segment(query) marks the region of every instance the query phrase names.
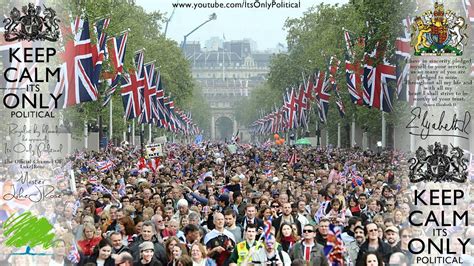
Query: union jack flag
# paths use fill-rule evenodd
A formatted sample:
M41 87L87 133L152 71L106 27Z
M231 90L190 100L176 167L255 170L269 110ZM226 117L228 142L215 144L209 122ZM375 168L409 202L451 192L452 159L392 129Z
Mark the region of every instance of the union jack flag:
M393 110L392 103L393 91L388 84L390 80L396 81L396 67L387 62L384 57L385 47L383 44L379 43L374 52L370 55L366 55L364 69L364 97L366 97L371 106L386 112L390 112ZM382 62L375 62L379 60Z
M143 101L143 105L142 111L140 117L140 123L153 123L154 113L153 109L156 105L156 81L155 68L154 63L149 63L144 66L145 73L144 71L144 76L145 80L144 83L144 87L142 91Z
M314 76L314 88L316 92L316 101L319 118L321 122L325 123L327 120L327 114L329 106L330 94L330 90L329 85L331 80L327 78L327 76L326 72L322 71L318 71Z
M127 119L131 119L135 118L139 116L141 111L141 95L140 91L143 87L143 80L138 80L135 70L130 70L130 74L122 76L124 83L121 92L123 103L125 111L125 116Z
M342 240L341 233L342 232L341 227L330 224L327 236L327 243L324 248L324 252L327 258L330 265L335 266L344 266L344 258L343 254L345 249L344 244Z
M106 172L112 169L115 165L110 159L108 160L102 161L97 163L97 169L102 172Z
M98 97L97 84L94 79L94 69L95 63L93 59L88 20L77 17L68 29L63 29L63 38L70 34L74 35L72 39L67 41L64 48L65 49L61 56L65 62L61 65L60 80L55 86L53 94L57 97L63 93L62 99L58 107L64 108L72 106L83 102L96 101ZM54 109L54 102L50 101L50 109Z
M73 263L79 263L80 259L80 256L76 243L74 242L67 256L67 259Z
M93 77L93 83L98 85L99 81L103 62L105 58L106 52L106 44L107 36L106 31L110 23L110 18L100 20L94 24L94 30L97 36L97 40L95 45L92 49L93 62L95 62L94 72Z
M156 120L156 122L159 127L166 128L168 127L167 113L167 109L165 108L164 97L164 91L160 72L158 70L157 75L157 86L155 95L156 99L155 104L156 102L156 108L153 109L154 112L156 112L154 116Z
M112 95L115 91L118 85L123 83L122 79L123 67L125 58L126 46L128 38L128 32L125 32L124 34L117 37L109 38L107 41L107 53L113 67L113 72L109 73L104 73L104 79L110 84L108 89L106 90L104 99L103 106L106 106L110 100Z
M126 191L125 189L126 187L124 178L123 176L120 180L119 178L119 182L120 186L118 190L118 192L121 196L125 196L126 195Z
M101 184L94 186L92 190L94 192L99 192L103 194L112 194L110 190Z
M293 166L293 165L297 163L298 159L296 150L295 152L294 150L293 152L289 159L289 165Z
M297 109L296 113L297 119L297 123L302 126L307 127L306 110L307 110L309 105L308 101L306 97L305 88L306 87L304 83L302 83L295 97L296 99L295 101L297 105ZM273 115L272 117L272 123L273 121Z
M286 110L286 121L288 122L286 126L287 129L292 129L297 127L297 123L296 106L296 101L295 92L294 88L291 88L291 93L289 94L287 90L284 99L284 103Z
M264 228L262 236L264 237L265 241L266 241L270 240L272 235L271 234L272 221L272 217L270 215L270 218L268 220L264 221Z

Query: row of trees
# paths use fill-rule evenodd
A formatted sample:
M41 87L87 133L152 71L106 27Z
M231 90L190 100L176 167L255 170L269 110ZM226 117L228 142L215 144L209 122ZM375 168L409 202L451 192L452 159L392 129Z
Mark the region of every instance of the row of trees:
M155 65L161 74L166 95L171 95L177 107L186 111L191 111L193 121L202 129L207 131L210 126L209 115L209 110L200 89L192 78L190 65L176 42L163 36L163 31L167 17L161 12L147 12L141 7L136 5L135 1L125 0L95 0L93 1L64 1L65 9L71 11L73 15L87 16L91 25L100 18L110 18L110 25L107 31L108 36L114 36L125 30L129 30L125 66L126 70L133 68L133 56L135 51L145 48L145 63L155 60ZM74 124L74 133L82 132L81 126L83 122L97 119L102 116L104 126L109 124L108 108L102 108L102 101L85 103L66 110L66 118ZM131 122L124 123L123 115L124 112L119 88L113 95L113 137L121 140L122 133ZM110 66L109 62L105 62L104 71L107 71ZM160 134L165 131L157 128L153 130ZM106 88L104 84L99 91L104 92Z
M240 122L248 125L260 117L260 109L266 113L270 112L276 106L281 106L285 89L292 86L297 88L299 84L317 69L326 70L330 56L335 55L342 63L336 77L339 89L346 108L346 115L344 119L340 117L335 103L335 99L332 93L328 117L328 123L320 127L328 129L331 142L335 144L337 136L337 124L341 122L343 133L343 145L349 145L349 125L354 115L357 125L365 130L371 135L381 135L381 111L358 106L351 103L346 83L344 59L345 53L344 29L348 30L358 36L369 36L366 46L366 50L373 50L377 41L383 39L388 40L388 49L386 54L390 59L394 54L394 40L403 30L400 23L402 19L414 9L412 1L405 0L397 1L368 1L356 0L344 5L335 5L321 4L308 9L301 18L287 19L284 27L287 32L288 53L274 55L271 64L267 83L252 92L251 97L246 101L241 102L238 108L241 112L238 117ZM394 124L405 117L400 114L407 108L407 103L395 103L395 111L386 116L388 124ZM313 109L311 116L309 129L314 132L317 119Z

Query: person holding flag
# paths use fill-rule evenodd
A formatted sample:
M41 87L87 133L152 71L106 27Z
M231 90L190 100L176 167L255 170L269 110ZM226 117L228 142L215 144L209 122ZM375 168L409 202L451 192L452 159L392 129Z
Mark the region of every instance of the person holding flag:
M269 235L265 237L263 248L258 248L259 244L256 245L250 248L249 254L246 259L242 265L248 265L248 263L255 265L277 265L282 266L291 265L291 259L289 255L283 250L280 244L276 242L276 238L273 234L269 234ZM252 258L252 260L249 259Z

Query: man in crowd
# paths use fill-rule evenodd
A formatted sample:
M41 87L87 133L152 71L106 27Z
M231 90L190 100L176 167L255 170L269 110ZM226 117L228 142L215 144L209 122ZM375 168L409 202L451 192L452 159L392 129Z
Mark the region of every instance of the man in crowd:
M256 206L252 204L248 204L245 209L245 215L239 223L240 227L245 229L248 224L256 224L257 228L257 229L262 228L263 228L264 225L262 220L256 217L257 213Z
M397 246L399 239L399 231L397 227L393 226L390 226L385 229L385 239L387 244L388 244L393 248Z
M355 263L357 259L357 254L358 256L360 246L365 242L365 237L364 228L360 225L358 225L354 227L354 240L344 241L344 245L349 256L350 260L351 263Z
M191 245L197 242L200 242L200 231L198 227L193 224L189 224L185 226L183 230L184 234L184 238L180 238L181 243L184 244L184 247L187 252L186 254L190 255L191 253Z
M224 228L225 222L224 215L220 213L216 212L213 216L213 220L215 228L211 232L207 233L204 239L204 243L208 250L208 255L216 261L218 265L224 265L227 261L235 246L235 241L234 236L231 232Z
M236 215L233 209L228 208L224 211L225 225L225 229L226 229L231 232L234 236L236 243L238 243L242 241L242 229L241 227L236 225Z
M392 252L392 248L378 237L378 228L377 224L373 223L368 223L365 228L366 228L366 240L360 247L356 262L356 266L360 266L365 265L363 260L364 256L369 250L374 251L380 254L384 261L384 263L388 263L388 261Z
M134 242L131 244L130 249L134 258L139 258L141 250L140 249L140 245L144 242L151 242L154 246L154 256L164 265L166 265L167 261L165 250L162 244L158 240L155 235L153 222L147 221L143 223L140 235L136 238Z
M301 241L296 243L290 251L291 260L302 259L311 265L328 265L328 261L323 251L324 247L316 242L315 239L316 232L313 225L308 224L303 227L303 237Z
M245 230L245 240L238 243L234 249L231 255L230 260L230 266L232 266L241 265L244 260L249 256L249 251L255 244L256 246L256 239L257 229L255 224L249 224ZM252 258L250 258L250 261L252 261Z
M330 220L326 218L322 218L319 223L317 232L316 237L316 242L321 245L324 246L326 246L327 242L328 231L329 231Z
M289 224L296 224L297 228L297 235L301 235L301 224L299 220L294 216L292 214L292 208L291 203L287 202L283 203L282 204L282 215L272 221L272 226L275 227L275 232L277 232L277 237L280 237L279 234L281 224L285 223L285 222Z
M255 265L267 265L272 263L276 263L272 265L291 265L291 260L289 256L286 252L282 250L281 246L277 243L274 235L270 235L270 237L264 241L263 248L259 248L255 246L251 247L249 256L247 256L247 260L243 261L246 262L255 263Z
M112 254L114 254L118 255L124 252L126 252L130 253L130 251L129 247L125 246L122 241L122 234L118 232L112 232L109 237L112 244Z

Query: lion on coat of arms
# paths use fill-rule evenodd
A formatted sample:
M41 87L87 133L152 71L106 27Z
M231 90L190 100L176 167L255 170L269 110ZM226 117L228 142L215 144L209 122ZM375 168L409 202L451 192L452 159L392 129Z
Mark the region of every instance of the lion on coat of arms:
M415 17L413 26L412 27L412 45L415 49L415 55L420 55L424 53L433 53L439 55L453 53L457 55L462 55L468 37L465 32L467 28L467 24L464 18L456 15L456 13L450 10L445 11L444 5L436 2L433 11L430 10L426 11L420 16Z

